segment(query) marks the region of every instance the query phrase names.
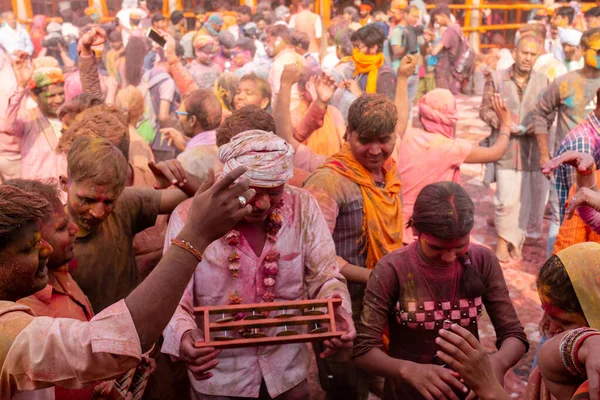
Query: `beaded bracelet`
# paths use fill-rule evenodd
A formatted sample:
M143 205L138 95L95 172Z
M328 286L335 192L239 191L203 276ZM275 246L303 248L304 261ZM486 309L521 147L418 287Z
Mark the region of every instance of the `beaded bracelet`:
M202 256L201 252L197 249L189 242L185 240L175 238L171 240L171 244L172 244L183 249L187 251L193 255L197 258L199 262L202 262Z
M573 357L574 353L575 345L578 339L583 335L589 332L598 332L592 328L586 327L582 327L571 331L562 338L560 345L560 354L561 360L566 369L573 375L577 377L582 377L582 369L578 368Z

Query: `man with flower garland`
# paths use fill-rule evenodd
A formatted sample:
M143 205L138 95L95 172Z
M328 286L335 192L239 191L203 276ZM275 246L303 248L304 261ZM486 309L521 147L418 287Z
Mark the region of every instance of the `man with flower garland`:
M336 325L347 333L340 338L324 342L326 350L319 356L328 358L339 348L350 348L356 334L352 320L350 299L345 280L340 274L337 264L334 244L317 202L308 192L285 184L293 175L293 149L286 141L269 132L254 130L240 133L219 148L219 157L224 166L225 173L241 165L248 167L247 177L256 194L248 203L253 207L252 213L236 225L233 230L207 248L173 318L165 330L162 351L186 363L193 388L192 399L227 399L231 397L293 399L309 398L307 381L311 352L305 344L293 344L224 350L194 348L194 342L202 340L203 332L198 328L192 311L194 306L290 301L302 299L341 297L344 304L336 309ZM166 236L167 246L183 225L181 210L176 210L172 216ZM269 328L263 333L272 337L282 328ZM184 203L179 208L189 207Z

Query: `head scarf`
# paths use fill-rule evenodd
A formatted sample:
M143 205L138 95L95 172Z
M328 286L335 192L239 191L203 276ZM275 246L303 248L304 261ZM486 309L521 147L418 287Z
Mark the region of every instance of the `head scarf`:
M562 28L558 28L559 36L561 43L573 46L579 46L582 35L582 32L575 29L569 28L566 29Z
M457 120L456 111L457 113L456 99L448 89L434 89L421 98L418 103L419 114L424 128L429 132L441 134L452 139L454 138L454 130Z
M64 83L64 77L62 71L58 65L58 61L53 57L46 56L48 57L39 57L33 60L32 66L34 70L32 75L32 79L29 82L30 89L43 88L53 84Z
M564 266L568 274L587 321L590 327L596 329L600 329L600 244L593 242L586 242L571 246L563 250L556 254Z
M47 20L45 15L37 15L33 17L33 23L32 21L31 31L44 31L47 25Z
M205 27L211 35L216 36L218 35L219 31L216 30L213 26L213 25L221 27L221 30L224 23L223 17L220 14L216 13L215 14L211 14L208 19L206 24L204 25Z
M219 160L224 164L223 172L227 174L239 166L246 166L248 170L245 175L249 178L251 186L268 188L280 186L292 178L293 174L293 161L294 151L291 145L275 134L259 130L253 130L240 133L232 138L230 142L220 147L218 153Z
M211 36L207 35L198 34L194 37L193 42L193 44L194 48L198 49L210 44L215 44L215 41Z

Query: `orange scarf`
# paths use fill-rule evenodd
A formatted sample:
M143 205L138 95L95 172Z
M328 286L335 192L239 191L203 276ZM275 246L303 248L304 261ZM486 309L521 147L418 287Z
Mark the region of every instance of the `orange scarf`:
M355 69L353 76L368 73L366 89L366 93L376 93L377 88L378 72L384 63L384 56L381 52L374 55L366 55L355 48L353 51L353 58Z
M402 247L402 207L400 197L401 184L396 174L396 164L391 158L384 164L385 178L385 188L377 187L371 175L353 156L349 144L345 143L340 152L331 157L321 168L329 168L360 186L363 199L364 222L361 236L359 240L365 239L365 247L361 252L367 251L366 268L373 269L378 261L385 255L394 250Z

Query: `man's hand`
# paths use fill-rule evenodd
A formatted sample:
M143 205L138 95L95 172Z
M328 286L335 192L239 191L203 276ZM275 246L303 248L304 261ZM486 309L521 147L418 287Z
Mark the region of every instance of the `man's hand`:
M302 66L298 63L293 64L286 64L283 69L280 80L282 84L287 84L291 85L298 82L302 73Z
M316 79L314 84L317 96L317 100L323 104L327 105L330 100L333 96L337 87L334 79L328 75L323 73L318 77Z
M105 43L107 39L106 32L102 29L97 27L93 27L80 38L78 44L77 48L79 53L83 56L88 56L92 55L92 47L101 45Z
M398 77L403 77L407 78L411 76L415 73L417 61L417 57L413 55L407 55L403 57L397 70Z
M158 190L166 189L172 185L176 185L180 187L187 183L187 173L179 161L175 159L170 159L172 160L163 161L156 164L152 161L147 164L154 175L156 180L154 188Z
M186 141L184 135L179 131L173 128L164 128L159 130L162 135L161 142L167 139L168 141L167 143L169 147L174 143L175 147L181 151L185 150L186 146Z
M339 85L340 88L347 90L356 97L361 97L364 92L362 90L359 85L357 81L353 79L348 79L340 82Z
M337 329L345 332L339 339L335 338L323 342L326 349L320 354L320 358L327 358L337 353L341 349L351 349L353 345L353 341L357 334L351 315L340 305L334 309L336 328ZM336 293L331 297L336 298L341 298L340 294Z
M542 173L547 175L560 166L564 164L572 166L576 168L578 172L587 175L593 172L595 167L595 161L592 155L574 151L568 151L556 157L546 163L542 168Z
M196 380L205 380L212 377L213 373L209 371L217 366L219 362L216 358L222 351L211 347L207 348L196 348L194 343L203 341L202 332L198 329L188 331L182 336L179 353L179 357L187 366Z
M502 125L511 126L512 124L512 120L511 113L499 93L494 93L492 100L492 106L494 110Z
M214 172L210 170L206 181L202 184L192 200L188 218L180 236L192 242L196 239L201 243L205 241L209 243L222 237L240 221L252 212L252 205L248 203L243 207L239 197L243 196L247 203L255 196L255 190L249 188L249 179L240 177L248 170L245 166L240 166L222 177L219 181L215 182Z
M469 331L455 324L448 330L440 330L440 336L435 340L442 350L437 355L446 365L461 376L462 380L473 390L468 397L475 398L476 395L482 398L491 398L490 393L503 397L509 398L498 379L498 374L503 378L506 371L497 360L493 362L487 354L483 346Z
M29 65L29 54L21 51L16 53L16 57L14 61L13 66L14 71L19 87L24 88L28 85L32 77L33 73L33 67Z

